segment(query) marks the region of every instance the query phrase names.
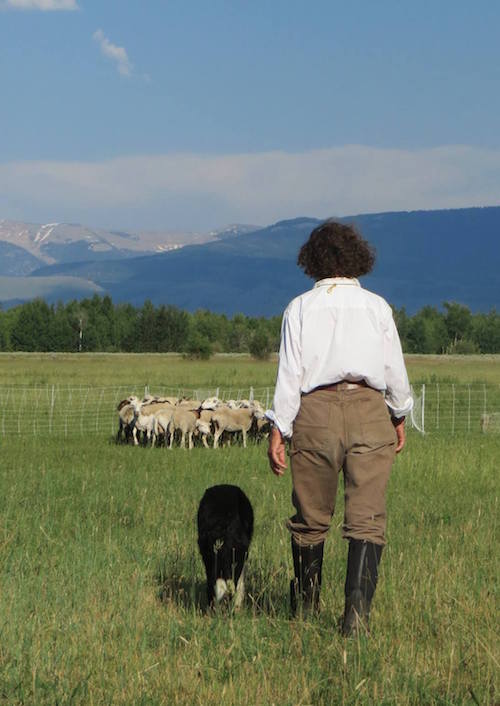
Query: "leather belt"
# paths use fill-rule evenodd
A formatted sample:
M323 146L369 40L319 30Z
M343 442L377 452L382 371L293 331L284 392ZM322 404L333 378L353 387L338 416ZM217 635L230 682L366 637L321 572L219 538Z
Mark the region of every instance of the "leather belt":
M317 387L309 392L314 392L320 390L334 391L337 390L353 390L362 387L373 389L363 380L356 382L352 382L344 380L335 383L326 385L322 385Z

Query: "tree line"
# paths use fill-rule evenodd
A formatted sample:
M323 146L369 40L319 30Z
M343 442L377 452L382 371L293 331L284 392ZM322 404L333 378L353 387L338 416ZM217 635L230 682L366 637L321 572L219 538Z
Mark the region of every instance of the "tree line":
M50 305L40 298L6 310L0 310L0 351L64 352L182 352L189 356L205 358L216 352L250 353L257 358L265 358L279 348L281 317L249 317L239 313L231 317L203 310L190 313L173 306L155 306L148 300L140 308L129 304L114 304L109 296L94 295L93 298ZM452 302L444 302L442 310L428 305L410 317L404 309L394 309L394 316L404 351L408 353L500 353L500 315L494 309L487 313L473 313L465 306Z

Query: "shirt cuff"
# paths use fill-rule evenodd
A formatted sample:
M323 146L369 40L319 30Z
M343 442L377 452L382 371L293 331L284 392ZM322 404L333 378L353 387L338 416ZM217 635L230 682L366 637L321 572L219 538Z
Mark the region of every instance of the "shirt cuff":
M389 408L392 417L399 418L408 416L413 408L414 403L413 398L410 397L403 406L395 407L390 401L386 399L386 403Z
M279 429L283 437L288 438L292 437L292 429L291 425L287 426L279 421L276 416L273 410L266 410L265 413L266 418Z

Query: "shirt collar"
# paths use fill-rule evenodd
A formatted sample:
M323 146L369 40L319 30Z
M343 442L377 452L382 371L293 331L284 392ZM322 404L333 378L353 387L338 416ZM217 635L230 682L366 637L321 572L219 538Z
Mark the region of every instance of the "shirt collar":
M352 285L360 287L361 286L357 278L336 277L332 278L326 278L319 280L315 283L314 288L325 286L338 285Z

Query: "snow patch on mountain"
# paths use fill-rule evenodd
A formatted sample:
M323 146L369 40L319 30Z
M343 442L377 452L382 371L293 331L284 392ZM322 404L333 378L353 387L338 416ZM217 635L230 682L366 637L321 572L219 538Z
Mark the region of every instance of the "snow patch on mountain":
M234 237L256 230L258 227L234 224L221 229L208 232L144 231L128 233L123 231L92 228L76 224L53 222L42 224L34 224L3 219L0 222L0 243L13 245L25 251L32 258L24 257L22 267L16 267L14 261L10 263L5 274L28 274L30 266L35 270L37 262L48 265L99 260L112 258L117 259L164 253L182 248L188 245L201 245L211 241ZM14 251L10 250L11 256L14 259Z
M50 235L53 231L55 227L56 227L60 224L56 223L51 223L42 226L38 231L34 239L34 243L40 243L48 239Z

